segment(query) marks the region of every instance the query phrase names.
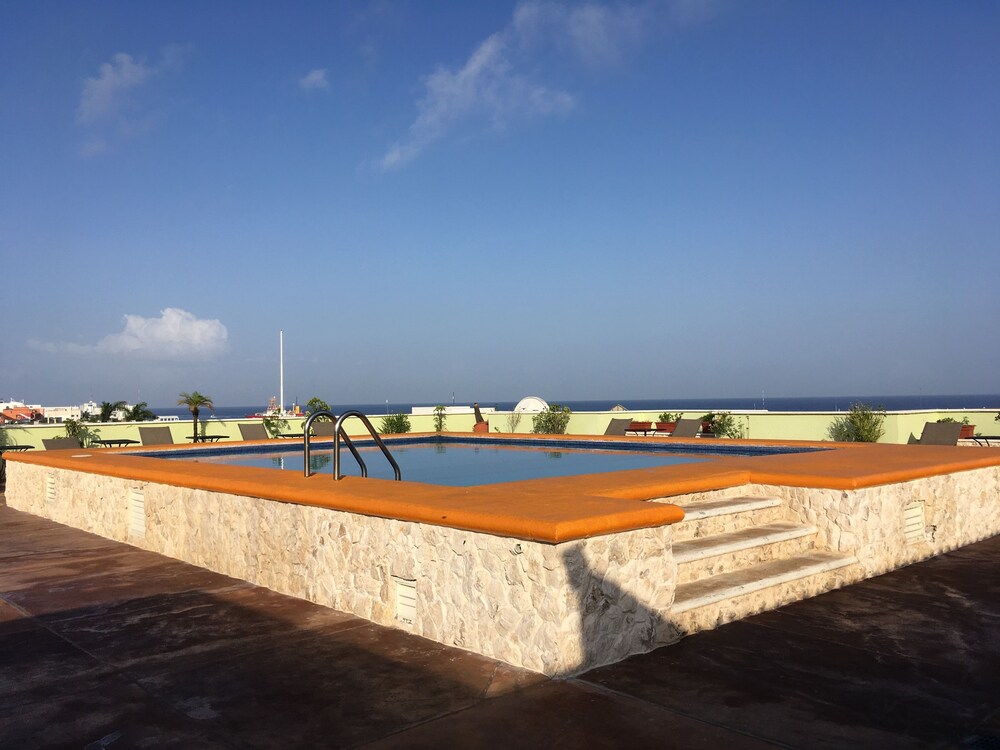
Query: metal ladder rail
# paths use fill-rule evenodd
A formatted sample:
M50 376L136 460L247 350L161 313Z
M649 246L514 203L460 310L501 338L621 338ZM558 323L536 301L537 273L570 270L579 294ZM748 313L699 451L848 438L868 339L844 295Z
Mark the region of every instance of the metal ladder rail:
M368 419L362 412L355 410L349 410L340 415L336 422L334 430L334 478L336 482L342 478L340 471L340 449L339 444L341 435L362 468L362 476L367 477L367 470L363 461L343 429L343 424L346 419L353 417L360 419L373 439L393 468L395 481L401 481L401 475L400 468Z
M329 411L325 410L320 410L310 415L307 419L304 425L304 475L307 479L311 474L311 457L310 434L313 421L317 418L323 416L330 418L330 421L336 423L338 419L336 415ZM349 437L345 433L344 438L346 444L358 462L361 469L362 476L367 478L367 467L363 459L358 451ZM336 449L339 456L339 443Z

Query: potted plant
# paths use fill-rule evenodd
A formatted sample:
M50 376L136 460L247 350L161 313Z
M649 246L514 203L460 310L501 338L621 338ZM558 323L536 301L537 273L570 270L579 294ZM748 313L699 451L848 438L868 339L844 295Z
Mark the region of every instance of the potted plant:
M659 416L655 426L655 431L658 433L662 432L671 433L675 430L677 421L682 417L682 413L663 412Z
M702 424L701 431L703 435L714 435L714 424L716 416L714 412L709 412L701 417Z
M974 437L975 433L975 425L970 423L967 416L962 419L961 424L962 426L959 435L959 439L970 439ZM937 420L940 423L953 423L957 421L954 418L948 417Z

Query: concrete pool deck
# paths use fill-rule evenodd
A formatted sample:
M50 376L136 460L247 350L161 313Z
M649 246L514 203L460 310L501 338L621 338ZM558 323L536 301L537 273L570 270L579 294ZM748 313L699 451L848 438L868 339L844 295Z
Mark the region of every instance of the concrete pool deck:
M275 592L5 507L0 507L0 746L4 747L367 748L513 747L854 748L988 748L1000 745L1000 536L845 588L689 637L681 642L564 680L556 680Z

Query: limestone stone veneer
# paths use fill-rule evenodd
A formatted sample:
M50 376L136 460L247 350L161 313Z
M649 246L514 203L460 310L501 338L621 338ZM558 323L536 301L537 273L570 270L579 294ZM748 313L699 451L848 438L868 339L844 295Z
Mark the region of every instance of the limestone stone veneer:
M678 571L672 551L676 526L659 526L552 544L302 505L15 462L8 463L7 502L12 507L195 564L288 594L550 675L565 676L649 650L690 630L675 623L701 621L689 612L683 617L672 613ZM719 490L718 497L744 494L777 497L784 501L783 517L817 527L814 549L854 555L859 562L824 588L878 574L1000 532L1000 467L991 467L854 490L838 490L756 485ZM680 505L712 499L711 491L662 499ZM731 615L726 620L788 601L787 595ZM706 614L707 628L723 619ZM796 596L817 594L815 587Z
M6 497L10 506L314 602L550 675L567 675L655 648L660 614L668 611L673 598L675 568L671 553L671 526L653 527L554 545L289 503L37 466L10 464ZM398 600L396 587L414 581L416 600L410 623L399 618L411 614Z

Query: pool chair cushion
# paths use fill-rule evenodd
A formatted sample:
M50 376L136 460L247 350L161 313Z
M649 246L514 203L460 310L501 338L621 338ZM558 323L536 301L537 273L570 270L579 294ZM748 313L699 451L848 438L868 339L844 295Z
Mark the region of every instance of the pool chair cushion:
M926 422L923 429L921 436L918 442L922 445L957 445L960 433L962 428L962 424L957 422Z
M261 422L257 424L238 424L243 441L258 440L268 440L270 438L265 427Z
M52 450L80 448L81 444L79 439L75 437L62 437L56 438L41 439L45 450Z
M165 426L160 427L139 427L140 438L143 445L170 445L174 444L170 428Z
M632 419L626 418L620 419L612 418L607 428L603 434L607 436L624 436L626 431L631 423Z
M696 437L701 429L701 419L678 419L675 428L672 433L671 437Z

